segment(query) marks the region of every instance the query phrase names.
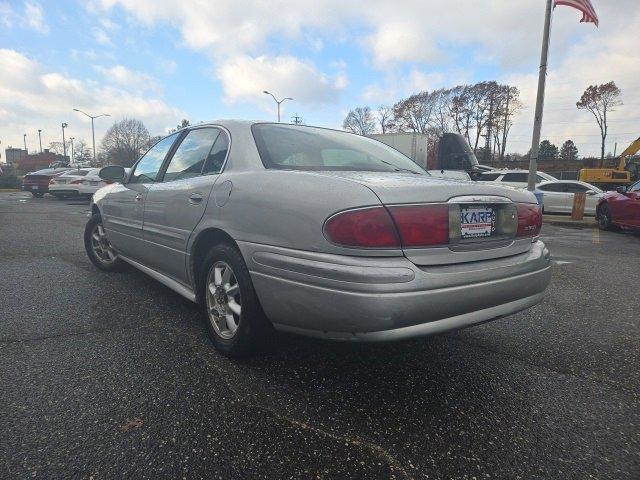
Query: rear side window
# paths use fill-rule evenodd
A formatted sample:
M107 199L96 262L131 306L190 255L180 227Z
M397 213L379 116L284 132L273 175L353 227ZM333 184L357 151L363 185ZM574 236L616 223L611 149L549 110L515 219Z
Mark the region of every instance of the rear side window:
M501 175L500 173L489 173L487 174L482 174L481 176L481 180L486 181L494 181L498 179Z
M559 183L554 183L552 184L548 184L539 186L538 188L543 191L552 192L565 192L565 184Z
M221 130L214 128L198 128L188 132L176 150L167 167L163 180L165 182L195 177L200 176L214 144Z
M576 193L585 192L590 189L589 188L583 185L579 184L568 183L570 184L566 184L566 191L570 193Z
M216 140L209 154L202 173L205 175L213 174L217 174L221 172L229 149L229 140L225 131L221 131Z
M159 171L166 157L174 142L179 134L176 133L161 140L152 147L139 161L136 165L128 183L151 183L155 182Z
M528 181L528 174L526 173L506 173L502 179L503 182L522 182L524 183Z

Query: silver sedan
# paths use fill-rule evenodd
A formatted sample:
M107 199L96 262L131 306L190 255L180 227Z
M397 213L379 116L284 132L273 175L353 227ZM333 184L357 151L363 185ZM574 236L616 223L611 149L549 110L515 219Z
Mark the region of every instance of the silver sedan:
M542 220L540 210L532 193L490 184L434 178L402 154L375 140L331 129L257 122L223 121L186 128L158 141L127 174L118 166L105 167L100 174L103 179L116 182L95 193L84 239L90 260L102 270L116 270L127 262L190 300L201 304L209 334L217 349L229 354L244 354L255 351L276 330L337 340L368 341L394 340L453 330L508 315L539 303L550 280L549 251L538 238Z

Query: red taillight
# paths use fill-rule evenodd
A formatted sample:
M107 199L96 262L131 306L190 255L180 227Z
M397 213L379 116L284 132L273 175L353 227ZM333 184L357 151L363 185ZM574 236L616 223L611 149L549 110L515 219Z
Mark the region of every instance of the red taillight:
M396 206L388 207L399 233L403 247L417 247L447 244L449 241L449 207L445 204Z
M539 205L535 204L517 204L518 223L517 232L518 237L532 236L537 236L540 232L542 225L542 214Z
M378 248L400 247L400 241L392 220L385 207L379 206L341 212L328 219L324 226L325 235L331 242L341 245L351 247Z

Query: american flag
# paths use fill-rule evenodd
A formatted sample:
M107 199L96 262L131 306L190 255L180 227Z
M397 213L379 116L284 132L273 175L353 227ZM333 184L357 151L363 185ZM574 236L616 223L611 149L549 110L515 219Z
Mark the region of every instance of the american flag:
M598 18L594 8L590 1L591 0L554 0L554 7L558 5L563 5L572 7L577 9L581 11L583 15L580 22L589 22L593 23L598 27Z

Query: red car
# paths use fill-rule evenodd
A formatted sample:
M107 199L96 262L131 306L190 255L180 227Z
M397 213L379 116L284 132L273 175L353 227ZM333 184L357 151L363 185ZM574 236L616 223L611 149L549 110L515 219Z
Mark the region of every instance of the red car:
M598 203L596 214L596 218L601 229L607 230L615 226L620 228L640 231L640 180L627 188L621 187L615 191L607 192Z
M40 198L48 191L51 178L58 176L70 169L68 168L49 168L26 174L23 180L22 190L31 192L34 197Z

